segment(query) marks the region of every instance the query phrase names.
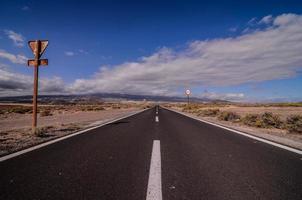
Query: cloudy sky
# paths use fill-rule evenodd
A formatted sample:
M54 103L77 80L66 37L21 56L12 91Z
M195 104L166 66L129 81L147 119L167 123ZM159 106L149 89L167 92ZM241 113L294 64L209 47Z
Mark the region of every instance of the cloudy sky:
M33 57L26 41L33 39L49 39L49 46L44 55L49 61L49 66L40 68L40 94L120 93L150 95L183 96L185 88L190 88L193 96L239 101L302 101L302 1L257 1L248 2L240 1L151 1L75 1L67 1L60 3L53 1L7 1L0 2L0 96L9 96L31 94L33 78L32 79L33 68L25 66L28 59Z

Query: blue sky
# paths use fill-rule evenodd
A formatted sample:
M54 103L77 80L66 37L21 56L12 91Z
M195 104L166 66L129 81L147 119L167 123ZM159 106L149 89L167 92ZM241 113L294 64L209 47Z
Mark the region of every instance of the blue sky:
M193 96L242 101L302 101L302 87L302 30L296 29L302 25L302 1L215 1L62 1L0 1L0 96L31 94L32 80L32 69L25 66L25 61L33 56L27 45L29 39L49 39L49 46L44 55L49 61L49 66L41 67L40 74L41 81L40 88L41 94L74 94L106 92L159 95L183 95L185 88L191 88Z

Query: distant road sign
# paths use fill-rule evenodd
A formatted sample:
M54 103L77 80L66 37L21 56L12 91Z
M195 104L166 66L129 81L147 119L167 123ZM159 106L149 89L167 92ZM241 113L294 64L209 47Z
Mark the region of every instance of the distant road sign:
M186 95L190 95L191 93L192 92L188 89L185 91Z
M48 40L37 40L35 41L29 41L28 43L34 55L35 55L36 49L37 48L41 48L37 50L39 51L38 52L39 56L38 54L39 57L42 56L42 55L47 47L48 45ZM40 47L38 44L40 41Z

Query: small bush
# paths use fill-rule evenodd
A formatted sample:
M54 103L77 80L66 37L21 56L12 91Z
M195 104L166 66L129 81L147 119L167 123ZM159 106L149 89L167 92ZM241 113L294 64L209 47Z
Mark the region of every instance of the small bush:
M8 110L9 113L17 113L21 114L30 113L32 112L32 108L28 107L15 107Z
M302 115L293 115L289 117L288 117L286 121L286 128L287 128L289 132L294 133L292 132L298 133L302 133Z
M190 113L197 112L199 109L201 107L196 104L188 104L190 105L185 105L185 107L181 110L184 112L192 112Z
M113 105L112 108L113 109L121 109L121 106L117 105Z
M224 111L220 113L218 117L218 119L225 121L238 121L240 120L240 116L236 113L234 112Z
M218 115L220 111L219 109L206 109L204 110L199 110L198 116L199 116L214 117Z
M265 112L261 117L261 119L263 123L264 128L281 128L281 127L283 124L278 115L274 115L273 113L269 112Z
M243 123L250 126L262 128L282 128L283 124L278 115L274 115L273 113L269 112L265 112L265 113L261 115L255 114L247 114L242 120Z
M49 110L43 110L40 114L41 117L48 116L52 116L53 115L51 111Z
M262 123L260 115L256 114L248 114L244 116L241 121L246 125L256 127L262 127Z
M97 111L105 110L105 108L103 107L95 107L94 110Z

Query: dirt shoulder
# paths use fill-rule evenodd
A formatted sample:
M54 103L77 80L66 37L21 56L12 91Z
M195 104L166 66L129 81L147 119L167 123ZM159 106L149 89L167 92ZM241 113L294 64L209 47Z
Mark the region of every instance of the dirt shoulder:
M202 116L197 112L192 112L184 111L183 108L177 106L167 107L166 108L177 111L189 116L210 122L230 128L236 130L240 131L259 137L278 143L298 149L302 150L302 134L296 133L289 133L287 130L279 128L263 128L248 126L235 120L233 121L225 121L220 119L216 116ZM244 107L226 106L224 107L207 107L203 108L204 110L213 109L218 109L222 112L226 111L239 113L238 115L242 117L243 116L251 114L262 114L267 112L271 112L278 113L281 119L285 119L285 118L294 114L302 114L302 108L278 108L272 107L274 108L260 107L255 108L250 107L246 108Z
M44 142L73 133L87 128L103 124L109 121L135 113L147 107L141 106L117 107L106 107L103 109L90 109L96 107L92 106L82 106L80 108L72 106L74 107L64 107L59 109L55 107L51 108L47 107L45 114L43 109L41 110L38 116L38 129L40 134L39 136L35 135L31 132L31 123L32 117L31 113L6 112L0 115L0 156L24 149Z

